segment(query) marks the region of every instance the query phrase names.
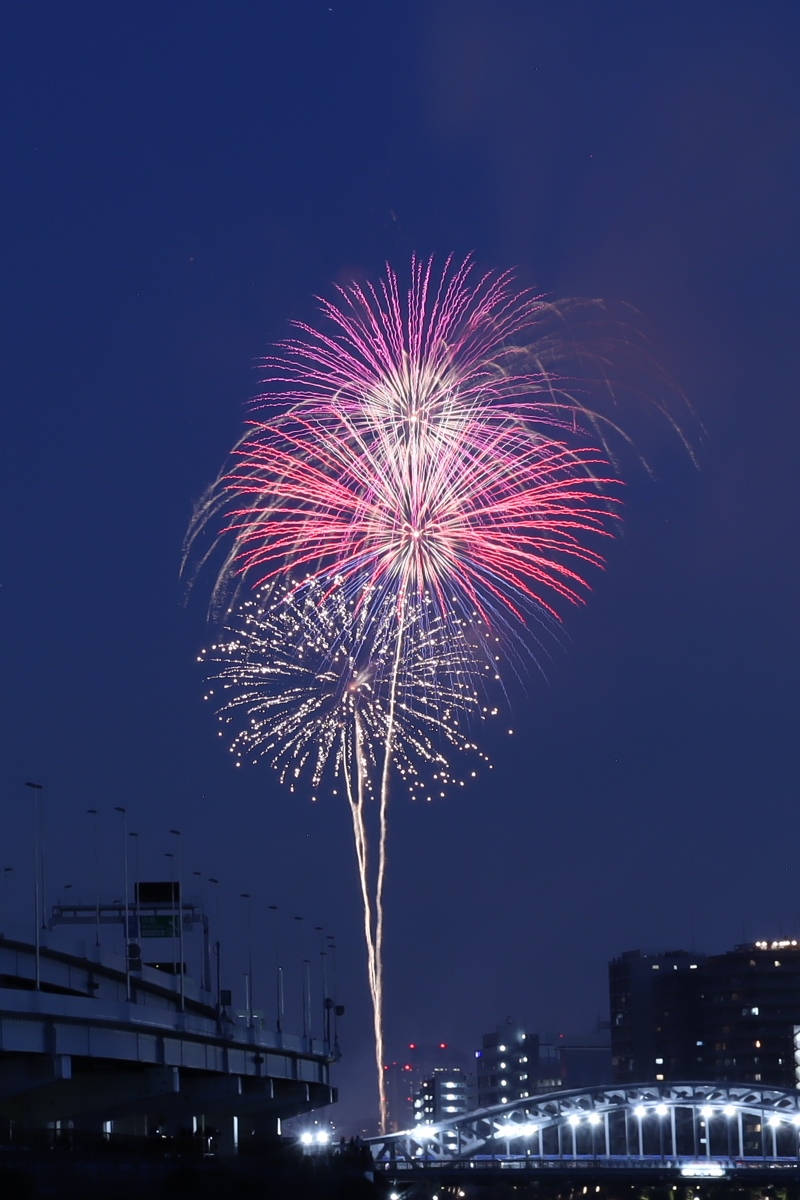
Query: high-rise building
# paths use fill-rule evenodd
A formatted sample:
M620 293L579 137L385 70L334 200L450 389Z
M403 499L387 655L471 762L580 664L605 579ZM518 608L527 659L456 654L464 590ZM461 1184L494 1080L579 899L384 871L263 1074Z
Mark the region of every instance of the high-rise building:
M414 1097L415 1124L434 1124L438 1122L451 1119L470 1110L468 1079L465 1073L459 1069L436 1068L431 1076L424 1080Z
M609 1082L611 1070L610 1036L607 1027L588 1034L544 1034L529 1032L510 1017L493 1031L483 1036L481 1050L476 1052L477 1081L477 1103L480 1108L510 1103L556 1089L587 1086Z
M409 1129L416 1123L414 1101L424 1081L440 1070L465 1072L469 1061L467 1055L451 1047L445 1042L435 1043L410 1043L405 1050L403 1058L384 1065L384 1076L387 1094L388 1120L388 1130L394 1132Z
M477 1087L477 1107L489 1107L500 1104L510 1103L533 1094L535 1090L530 1079L530 1058L527 1033L520 1025L509 1017L492 1032L483 1035L481 1050L476 1053Z
M613 1072L615 1082L634 1082L690 1080L800 1086L794 1048L800 1043L800 941L786 939L739 945L720 955L700 956L681 951L664 955L643 955L633 950L609 965Z
M609 964L611 1063L614 1083L635 1083L667 1077L665 1058L670 1057L674 1068L676 1058L689 1048L693 1036L685 1027L689 1019L687 999L697 981L697 971L705 958L682 950L669 951L658 954L645 954L637 949L624 953Z

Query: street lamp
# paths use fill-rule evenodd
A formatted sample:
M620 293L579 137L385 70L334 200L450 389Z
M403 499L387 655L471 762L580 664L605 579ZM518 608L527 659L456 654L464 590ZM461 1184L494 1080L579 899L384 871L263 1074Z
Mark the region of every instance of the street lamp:
M129 920L129 908L128 893L129 889L128 866L128 846L127 813L125 806L115 806L114 810L120 813L122 817L123 833L124 886L124 929L126 980L126 1000L131 1001L130 956L129 943L130 939Z
M96 946L100 947L100 902L99 879L99 851L98 828L98 811L94 808L87 808L87 814L92 815L94 819L93 823L94 827L94 863L95 887L96 931Z
M9 874L14 871L12 866L7 866L4 868L3 881L3 898L4 916L7 921L9 917L8 900L8 892Z
M177 894L178 902L179 932L179 944L180 962L179 967L180 987L179 991L180 999L180 1010L184 1012L184 945L183 922L182 888L181 884L182 868L181 835L180 830L172 828L169 832L176 837L177 846L178 876L177 884L178 888Z
M284 1010L283 979L283 973L280 961L279 942L278 905L268 905L269 911L274 914L274 931L276 978L276 1029L277 1033L282 1033L282 1022Z
M308 993L310 986L310 982L308 979L308 961L305 956L305 946L303 916L295 916L294 920L299 923L300 929L300 941L302 974L301 977L303 1016L303 1036L308 1038L309 1032L308 1007Z
M140 895L139 845L138 836L138 832L131 831L128 835L129 839L134 839L134 904L136 935L137 942L141 942L140 911Z
M252 961L251 916L251 893L244 892L239 895L246 900L248 957L247 996L248 1027L253 1028L253 984Z
M34 803L34 854L35 864L34 912L35 920L35 989L40 990L41 981L40 960L40 883L41 885L41 907L44 908L43 869L41 863L43 856L41 845L41 829L42 815L41 794L44 786L27 780L25 786L33 790L35 794Z

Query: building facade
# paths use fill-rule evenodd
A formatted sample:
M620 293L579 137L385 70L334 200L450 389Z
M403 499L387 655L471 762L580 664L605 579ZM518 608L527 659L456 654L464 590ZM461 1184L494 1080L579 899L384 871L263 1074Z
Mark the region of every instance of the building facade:
M689 1080L762 1084L784 1087L800 1086L795 1050L800 1024L800 942L783 939L739 945L722 955L700 956L681 951L662 955L645 955L633 950L609 965L613 1075L616 1083Z
M610 1034L606 1028L587 1034L542 1034L528 1031L510 1017L493 1031L483 1036L481 1050L476 1052L477 1086L477 1106L484 1107L510 1103L556 1089L587 1086L609 1082L611 1068Z

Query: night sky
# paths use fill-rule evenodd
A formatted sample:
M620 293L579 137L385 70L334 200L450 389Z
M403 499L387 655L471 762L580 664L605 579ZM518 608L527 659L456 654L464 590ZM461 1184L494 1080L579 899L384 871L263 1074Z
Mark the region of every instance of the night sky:
M508 1013L541 1030L586 1031L607 1015L605 962L627 948L723 950L742 940L800 933L797 881L797 513L800 124L797 3L681 2L294 0L290 3L9 5L2 18L2 472L2 858L9 908L26 920L32 905L33 823L28 778L44 784L48 894L93 894L90 806L100 810L103 892L120 894L120 804L139 837L142 876L164 876L173 826L182 829L184 870L219 877L225 979L243 998L245 890L254 896L256 1004L271 1009L269 904L277 904L297 1030L300 959L317 954L317 924L338 937L342 1120L374 1114L369 1009L352 836L343 799L290 796L267 766L236 771L207 704L196 656L211 637L205 621L210 578L188 595L178 575L182 540L195 503L222 465L259 387L258 360L296 319L316 321L314 295L421 255L473 254L480 269L514 268L519 282L554 297L599 297L633 306L648 330L653 354L689 400L696 467L664 422L646 427L658 478L627 464L623 528L584 608L567 612L562 643L485 739L495 771L435 805L396 799L392 812L387 928L388 1050L394 1058L409 1041L446 1041L469 1052Z

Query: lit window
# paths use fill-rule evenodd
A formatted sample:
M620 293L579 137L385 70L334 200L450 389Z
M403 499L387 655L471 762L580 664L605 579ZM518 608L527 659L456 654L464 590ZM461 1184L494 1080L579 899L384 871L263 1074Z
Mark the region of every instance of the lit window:
M663 1074L656 1074L656 1080L659 1081L664 1081L664 1077L665 1078Z
M657 1057L655 1060L656 1065L663 1065L664 1061L665 1060L661 1057Z
M774 960L774 966L776 967L780 967L781 963L780 960Z
M758 1016L759 1014L759 1007L757 1006L753 1006L750 1010L750 1015Z

